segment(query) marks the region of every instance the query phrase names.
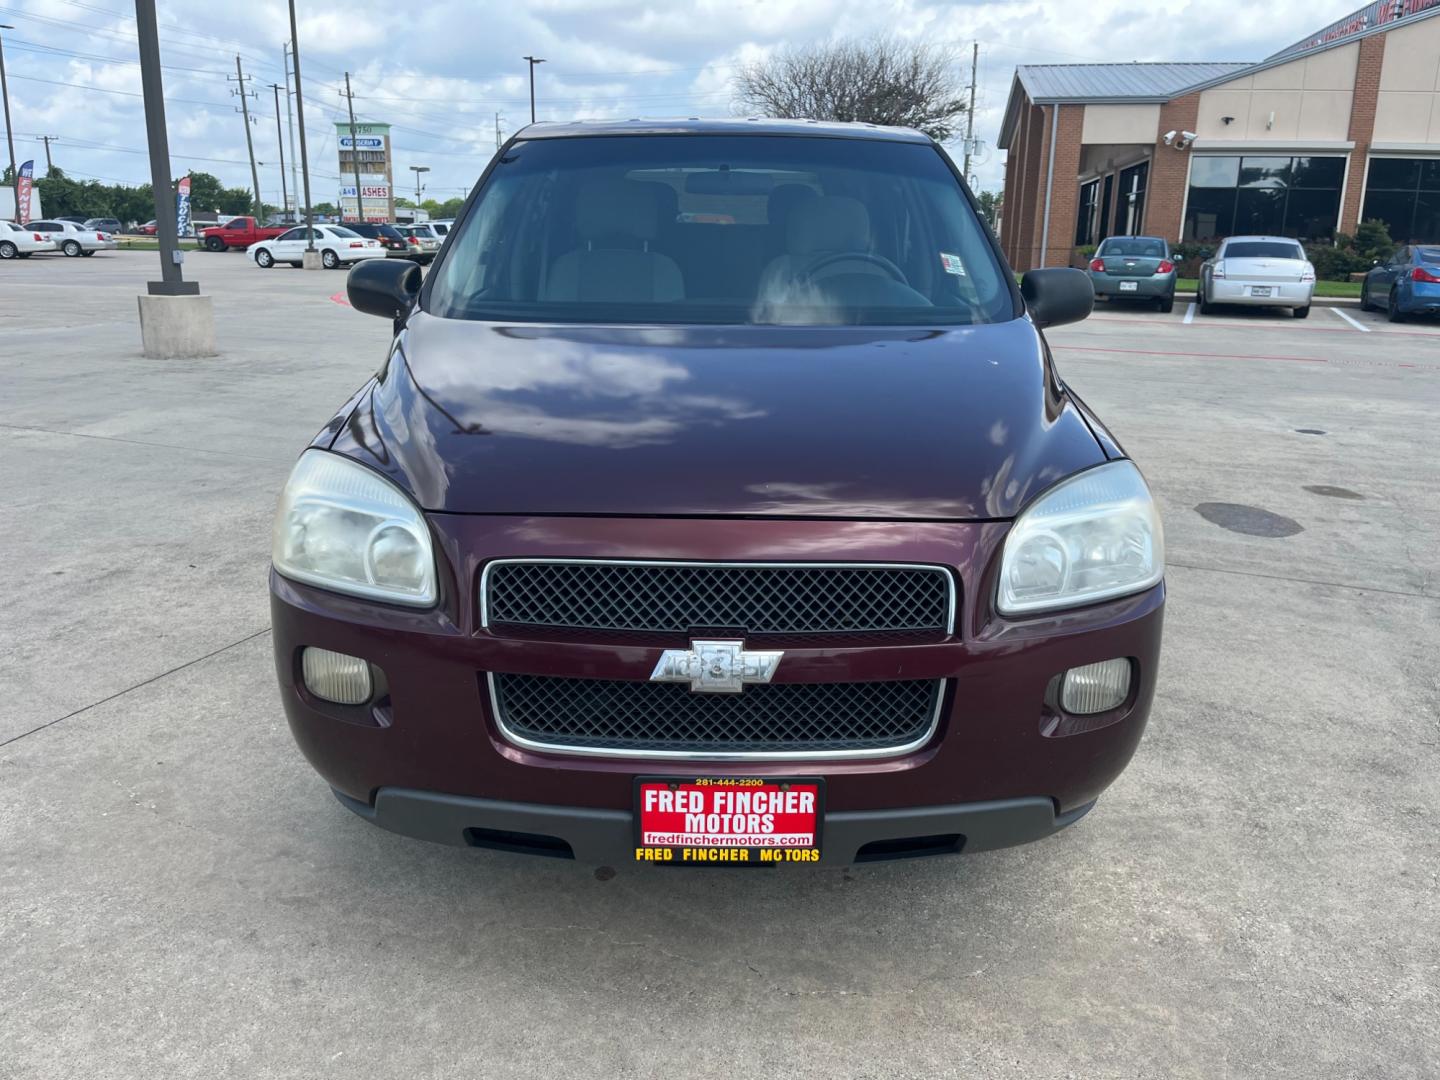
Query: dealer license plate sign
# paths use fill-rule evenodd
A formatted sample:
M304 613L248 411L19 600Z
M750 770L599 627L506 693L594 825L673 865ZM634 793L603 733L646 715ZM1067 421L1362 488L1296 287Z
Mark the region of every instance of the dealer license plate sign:
M823 818L824 781L818 778L788 779L741 777L639 777L635 782L636 861L676 864L723 864L761 865L818 862L820 855L820 829Z
M1131 292L1138 291L1138 283L1133 281L1123 281L1119 283L1119 290L1123 292Z

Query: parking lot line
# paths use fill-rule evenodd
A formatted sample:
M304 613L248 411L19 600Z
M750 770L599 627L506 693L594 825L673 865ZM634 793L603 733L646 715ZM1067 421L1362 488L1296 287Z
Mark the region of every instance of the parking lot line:
M1223 354L1187 351L1171 351L1148 349L1126 349L1110 347L1094 347L1063 345L1051 345L1052 350L1058 350L1153 356L1185 357L1211 359L1265 360L1286 361L1313 363L1329 363L1323 358L1265 354Z
M1368 333L1371 332L1370 328L1362 324L1338 307L1331 307L1330 310L1357 330Z
M1186 312L1182 322L1187 325L1192 323L1195 315L1197 306L1195 302L1191 302L1187 306Z

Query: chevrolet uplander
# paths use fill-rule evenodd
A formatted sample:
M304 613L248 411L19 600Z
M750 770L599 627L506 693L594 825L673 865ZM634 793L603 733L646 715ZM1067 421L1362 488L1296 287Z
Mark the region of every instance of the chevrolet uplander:
M298 745L347 809L379 826L426 840L610 863L828 864L992 848L1043 838L1084 816L1136 751L1155 689L1164 600L1162 527L1142 473L1055 368L1042 329L1088 315L1094 294L1082 270L1040 269L1017 283L953 163L925 134L863 125L735 120L531 125L491 161L426 277L411 262L372 260L349 272L351 305L394 322L385 362L300 455L279 501L271 578L275 662L285 710Z

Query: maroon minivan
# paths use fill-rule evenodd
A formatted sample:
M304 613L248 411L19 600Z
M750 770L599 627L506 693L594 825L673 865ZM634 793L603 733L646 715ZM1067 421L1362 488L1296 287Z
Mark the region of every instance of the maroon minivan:
M1081 818L1132 757L1146 722L1156 680L1164 601L1162 528L1145 482L1114 439L1059 377L1040 329L1088 315L1092 285L1081 270L1033 270L1018 287L954 165L930 138L910 130L812 122L733 121L534 124L513 137L487 168L427 277L407 262L372 260L351 270L352 306L395 321L389 356L301 455L280 498L270 579L277 675L297 743L346 808L382 827L420 839L610 863L828 864L1000 847L1041 838Z

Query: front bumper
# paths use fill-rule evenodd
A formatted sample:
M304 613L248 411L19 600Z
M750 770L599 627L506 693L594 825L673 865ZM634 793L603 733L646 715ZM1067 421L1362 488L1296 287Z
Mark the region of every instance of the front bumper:
M1176 275L1148 275L1136 277L1129 277L1091 271L1089 273L1096 297L1112 297L1121 299L1134 298L1152 299L1173 296L1176 285ZM1128 284L1133 283L1135 289L1121 288L1121 282Z
M631 811L509 802L387 787L378 791L372 805L334 791L341 804L365 820L400 835L438 843L567 858L594 865L636 862L635 824ZM1050 798L1030 797L959 805L826 813L823 823L820 865L843 866L857 862L1005 848L1042 839L1075 822L1092 808L1093 802L1058 815Z
M1308 307L1311 303L1314 290L1314 283L1252 282L1239 279L1212 280L1211 287L1211 302L1220 304L1250 306L1273 306L1291 308ZM1256 287L1270 290L1268 296L1257 296L1252 292Z
M1136 596L1044 616L1002 620L989 603L1007 523L886 523L807 520L531 518L430 514L440 564L442 601L433 611L408 610L345 597L271 575L273 643L282 700L294 738L317 771L353 808L394 831L464 844L467 828L559 837L581 859L610 860L629 846L636 775L822 777L826 785L825 862L847 861L872 841L955 834L966 851L1045 836L1088 805L1125 769L1145 729L1156 680L1164 607L1164 584ZM582 756L519 746L504 737L485 689L489 672L648 680L663 650L685 642L627 635L509 634L480 626L476 589L486 562L501 557L815 561L819 552L842 562L910 562L953 567L960 583L955 632L923 641L789 642L775 682L944 679L946 686L938 729L923 746L893 757L713 762ZM1118 657L1133 659L1132 694L1120 708L1076 726L1056 725L1055 679L1068 668ZM300 653L308 645L363 657L383 674L384 697L366 706L334 706L313 698L299 679ZM990 822L999 803L1011 825Z

